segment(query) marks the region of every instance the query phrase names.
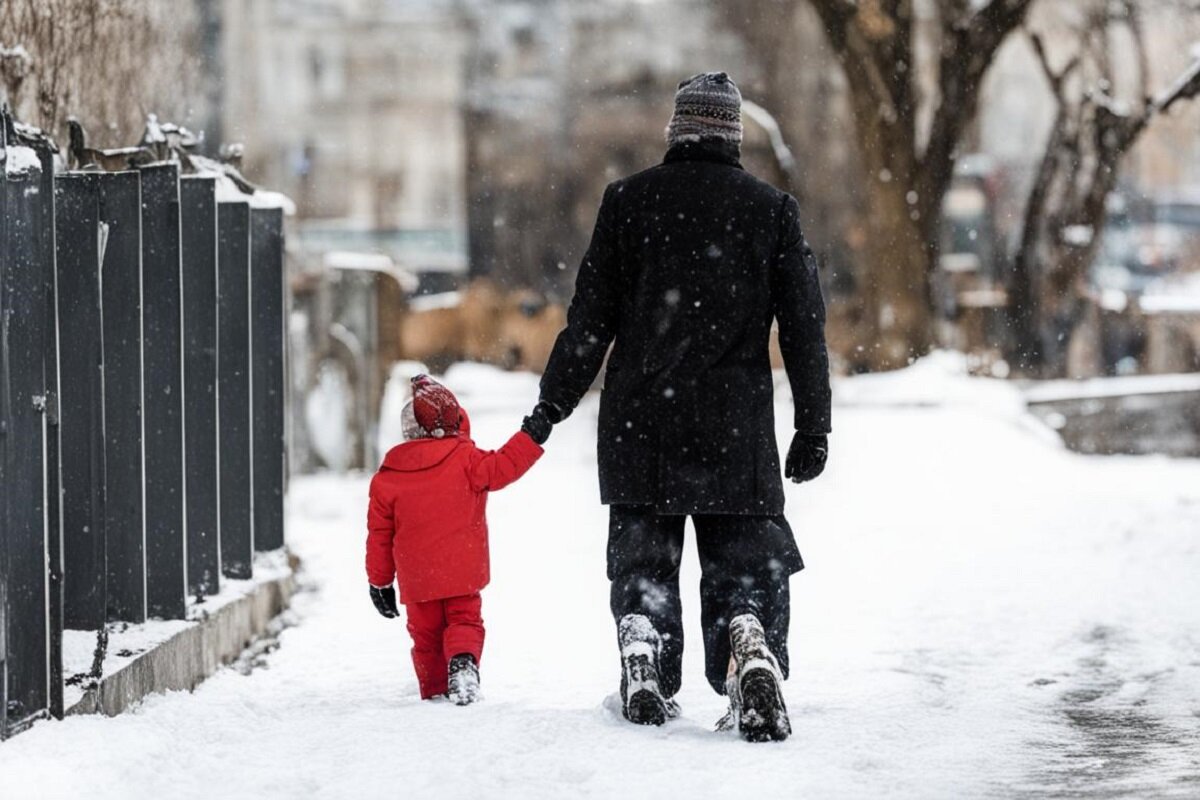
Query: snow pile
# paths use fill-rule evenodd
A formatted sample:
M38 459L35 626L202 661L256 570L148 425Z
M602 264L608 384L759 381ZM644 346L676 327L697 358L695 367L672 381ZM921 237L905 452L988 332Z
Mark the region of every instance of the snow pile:
M1001 416L1012 418L1023 413L1024 404L1019 391L1012 383L1004 380L969 376L967 355L942 349L916 361L908 368L889 372L869 374L834 381L834 403L844 407L889 406L929 407L950 406L982 408Z

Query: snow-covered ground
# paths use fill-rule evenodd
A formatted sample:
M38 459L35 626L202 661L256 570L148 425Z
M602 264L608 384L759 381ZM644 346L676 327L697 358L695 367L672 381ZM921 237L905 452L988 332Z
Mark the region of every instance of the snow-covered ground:
M296 479L289 500L289 543L304 558L310 589L294 601L299 624L282 632L280 648L249 676L225 669L192 694L157 696L120 719L78 718L38 726L0 746L0 792L6 798L298 798L825 797L1198 796L1200 781L1200 462L1157 458L1096 458L1069 454L1024 416L1011 386L959 376L953 359L940 358L901 373L841 383L829 470L814 484L789 488L789 511L808 569L793 579L792 678L786 687L796 734L783 745L750 745L710 728L725 709L702 679L694 551L684 561L688 645L682 718L660 729L635 728L620 720L610 699L619 679L604 571L606 512L598 505L594 455L595 397L554 433L546 456L528 477L491 499L494 584L484 593L489 639L483 665L485 703L467 708L417 700L403 623L378 618L368 600L362 566L366 476ZM447 377L472 413L477 442L498 445L513 430L537 393L534 378L460 366ZM780 391L779 436L786 444L787 392Z

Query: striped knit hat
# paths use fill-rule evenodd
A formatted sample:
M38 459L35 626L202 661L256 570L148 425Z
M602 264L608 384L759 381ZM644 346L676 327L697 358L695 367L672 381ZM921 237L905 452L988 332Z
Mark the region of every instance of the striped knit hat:
M741 120L741 94L733 80L724 72L710 72L698 74L680 83L675 96L675 109L666 131L666 137L668 145L705 139L716 139L741 144L743 132Z

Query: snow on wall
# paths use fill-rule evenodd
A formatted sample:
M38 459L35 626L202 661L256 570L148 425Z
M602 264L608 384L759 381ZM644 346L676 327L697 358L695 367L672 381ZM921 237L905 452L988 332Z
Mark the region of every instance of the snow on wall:
M11 177L22 176L32 172L41 172L41 162L36 152L31 148L20 146L10 146L5 149L5 157L4 161L6 174Z

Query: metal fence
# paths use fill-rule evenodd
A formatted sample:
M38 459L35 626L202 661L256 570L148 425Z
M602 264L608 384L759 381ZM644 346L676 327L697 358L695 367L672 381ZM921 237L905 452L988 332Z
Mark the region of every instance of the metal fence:
M252 578L253 553L284 546L286 308L283 212L218 192L218 176L181 175L178 163L159 163L121 172L56 172L53 142L0 116L0 513L0 739L40 718L63 713L62 628L102 631L108 623L185 618L193 604L219 591L221 577Z

